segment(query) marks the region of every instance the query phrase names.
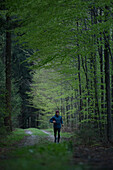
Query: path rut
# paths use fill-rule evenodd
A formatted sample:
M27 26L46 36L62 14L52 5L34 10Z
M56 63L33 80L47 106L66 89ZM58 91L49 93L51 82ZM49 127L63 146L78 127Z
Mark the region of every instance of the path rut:
M25 130L25 133L28 134L29 134L29 136L25 136L23 140L17 145L20 147L21 147L24 146L22 147L27 146L31 146L39 143L39 140L41 137L37 135L33 135L33 133L29 130ZM53 142L54 141L54 137L51 133L44 130L40 130L46 134L48 134L48 136L46 136L46 138L48 141L52 141Z
M29 136L25 136L23 140L20 142L18 146L29 146L34 145L38 143L39 139L38 135L33 135L33 133L29 130L25 130L25 133L28 134L29 134Z
M49 141L53 141L54 139L54 137L51 133L44 130L40 130L46 134L48 134L47 140L48 139Z

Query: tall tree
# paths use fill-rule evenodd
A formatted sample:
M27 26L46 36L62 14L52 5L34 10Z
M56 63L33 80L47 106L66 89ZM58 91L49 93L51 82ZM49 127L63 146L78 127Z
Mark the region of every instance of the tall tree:
M107 111L107 137L109 141L112 141L112 134L113 130L112 123L111 106L111 89L110 85L111 87L110 82L111 82L110 79L110 62L109 47L109 30L105 30L104 34L104 38L105 44L104 50L105 66L105 77L106 91L106 95ZM105 6L106 11L105 12L105 22L107 22L108 18L109 11L109 7L107 6Z
M6 16L7 29L6 32L6 52L5 56L6 56L5 60L6 70L6 110L7 114L5 118L4 119L4 124L7 128L8 131L12 131L12 127L11 116L11 38L10 23L11 20L8 14Z

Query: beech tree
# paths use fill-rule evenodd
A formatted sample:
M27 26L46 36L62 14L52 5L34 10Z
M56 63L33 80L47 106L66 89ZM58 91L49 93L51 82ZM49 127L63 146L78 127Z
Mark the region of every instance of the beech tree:
M10 24L10 18L7 13L6 20L7 25L6 38L6 56L5 60L7 61L5 61L6 65L5 63L6 67L6 108L7 114L5 118L4 119L4 123L8 130L8 131L12 131L11 115L11 39Z
M34 89L31 88L31 92L29 94L34 98L30 101L36 109L41 109L42 113L41 120L45 113L53 112L55 108L59 105L63 116L65 117L65 122L68 127L72 127L73 121L75 121L77 127L82 128L86 126L95 126L92 128L96 130L100 137L104 136L108 141L112 141L112 96L111 91L113 83L111 79L112 75L112 34L113 36L112 23L113 19L112 14L112 9L113 5L112 0L105 1L103 0L97 1L90 0L86 1L82 0L76 0L66 1L62 0L58 1L45 0L42 2L35 0L32 1L28 0L24 2L22 1L11 1L7 1L7 6L9 9L11 16L15 16L21 26L15 28L15 34L19 43L25 50L32 49L33 55L31 54L27 61L34 64L29 68L34 71L34 77L39 78L39 82L35 81L37 94L34 94ZM55 70L54 76L60 76L57 84L59 88L54 89L55 83L51 86L54 79L48 80L49 73L54 72L51 70ZM40 82L41 77L36 71L42 68L43 81L46 79L47 81L42 84ZM51 95L51 88L55 90ZM48 69L47 73L43 69ZM39 99L39 104L35 102ZM46 75L45 79L44 77L44 71ZM47 98L50 93L50 99ZM42 104L45 109L44 110L41 106ZM31 95L33 91L34 96ZM49 91L48 95L45 94ZM40 89L38 93L38 88Z

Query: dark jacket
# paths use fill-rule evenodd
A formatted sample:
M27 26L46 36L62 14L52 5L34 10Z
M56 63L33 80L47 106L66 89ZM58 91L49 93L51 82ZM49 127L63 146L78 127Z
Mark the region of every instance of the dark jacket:
M61 124L63 124L62 116L58 116L55 114L50 120L51 123L53 123L53 119L54 120L57 122L53 124L54 128L61 128Z

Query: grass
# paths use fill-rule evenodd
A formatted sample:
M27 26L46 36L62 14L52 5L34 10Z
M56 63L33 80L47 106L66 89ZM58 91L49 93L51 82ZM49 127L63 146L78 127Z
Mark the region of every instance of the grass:
M34 134L32 135L44 136L48 136L48 134L46 134L40 130L35 128L29 128L25 130L29 130Z
M80 169L80 165L78 166L77 164L76 166L72 165L71 166L70 157L72 157L72 154L69 149L68 143L55 144L53 143L43 143L39 145L38 145L22 147L23 148L18 148L9 153L8 156L7 160L2 160L0 163L0 167L1 169L10 170L31 170L31 169L35 170L39 169L40 170L53 170L51 169L58 170L73 170L78 167L79 167L79 169L78 170L83 170L81 169Z
M48 134L46 134L40 130L35 128L22 129L18 128L16 129L10 134L6 136L1 138L0 141L0 147L8 147L15 144L16 143L17 143L23 139L25 135L26 136L29 136L29 134L27 134L26 135L25 130L28 130L32 132L34 134L32 135L37 135L41 137L48 136ZM61 136L64 137L68 138L71 137L72 134L71 134L67 132L61 132ZM46 131L51 132L52 135L53 133L53 129L46 129Z
M40 130L35 128L22 129L18 128L16 129L10 133L10 134L6 136L2 136L2 138L0 140L0 147L8 147L15 144L16 143L17 143L23 139L25 135L26 136L28 136L31 134L27 134L26 135L25 130L28 130L32 132L34 136L35 135L42 136L43 137L44 136L48 136L48 134L46 134Z
M62 132L61 130L61 136L66 138L70 138L73 134L68 132ZM44 129L47 131L52 133L50 134L54 134L53 129L54 128L49 128L51 129Z
M73 144L70 141L57 144L50 142L47 139L47 134L46 134L41 131L42 130L31 128L23 130L24 129L17 129L14 131L8 136L7 137L8 141L5 143L9 142L9 144L12 144L18 141L19 142L26 134L25 135L25 130L29 130L32 131L33 135L38 135L39 137L39 143L32 146L27 146L19 147L17 146L7 152L4 153L5 155L0 156L0 158L3 158L0 161L0 169L7 170L33 170L54 170L85 170L88 168L86 167L85 169L84 165L75 165L71 162L73 151L72 153L73 148ZM52 133L52 129L48 131L51 131Z
M0 140L0 147L4 147L2 146L8 147L15 144L16 143L20 141L25 137L23 136L27 136L29 135L25 133L24 129L18 129L20 128L16 129L8 135L3 137L2 135L2 138Z

